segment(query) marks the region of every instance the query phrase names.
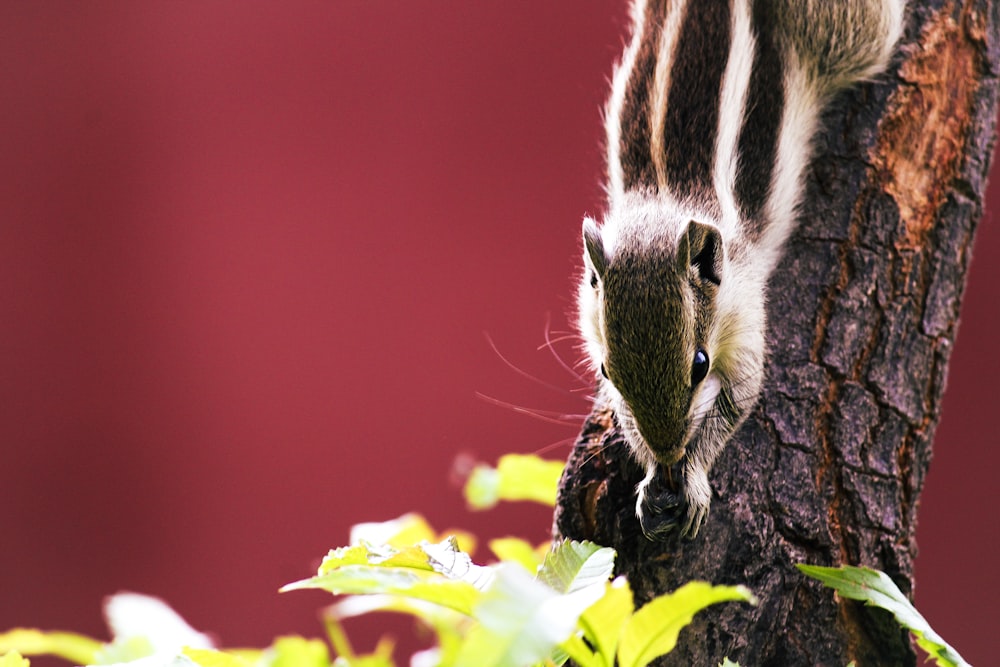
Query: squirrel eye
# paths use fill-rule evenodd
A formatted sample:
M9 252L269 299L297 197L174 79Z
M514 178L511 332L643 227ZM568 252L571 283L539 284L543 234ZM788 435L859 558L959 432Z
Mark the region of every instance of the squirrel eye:
M710 364L708 355L705 350L699 347L696 351L693 360L691 374L692 387L696 386L705 378L708 373Z
M609 379L606 369L604 364L602 363L600 367L600 372L601 374L606 380Z
M590 270L589 275L589 281L591 288L597 289L598 285L598 280L596 272Z

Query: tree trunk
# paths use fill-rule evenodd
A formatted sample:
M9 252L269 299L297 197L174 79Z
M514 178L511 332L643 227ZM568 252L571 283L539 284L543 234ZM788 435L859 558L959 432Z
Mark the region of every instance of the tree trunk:
M887 76L843 95L826 114L799 226L769 287L769 372L758 407L728 445L710 474L714 495L710 516L696 540L653 544L643 536L634 514L634 489L643 474L630 459L606 407L598 405L588 419L563 476L555 519L556 534L612 546L618 551L617 571L629 577L638 604L691 580L747 585L759 597L760 605L720 604L698 615L663 664L716 665L726 656L745 665L907 665L916 664L909 640L886 612L843 599L802 576L793 564L860 564L884 570L908 595L912 593L917 503L928 465L976 225L981 215L997 110L1000 14L996 0L913 1L905 41Z

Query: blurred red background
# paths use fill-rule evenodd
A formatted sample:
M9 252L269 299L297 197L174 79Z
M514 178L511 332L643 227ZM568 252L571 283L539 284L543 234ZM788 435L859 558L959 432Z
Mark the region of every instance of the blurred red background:
M422 510L437 527L470 527L489 537L512 533L542 542L550 531L549 511L517 505L470 516L447 474L462 451L486 461L511 450L565 457L581 418L560 426L538 421L476 396L569 415L586 413L588 383L567 373L543 344L568 332L580 218L601 211L601 106L626 27L625 0L481 2L339 2L9 3L0 4L0 386L3 481L0 485L0 629L21 624L106 635L98 608L104 595L126 588L163 596L199 629L213 632L227 645L264 645L279 633L321 634L316 612L329 598L319 593L276 594L278 586L308 575L328 548L346 543L349 525ZM973 663L992 656L992 593L999 588L994 383L1000 369L999 328L993 292L999 236L988 214L980 230L934 461L921 502L916 602L935 627ZM570 364L578 358L572 340L554 348ZM488 339L511 364L547 382L532 382L508 367Z

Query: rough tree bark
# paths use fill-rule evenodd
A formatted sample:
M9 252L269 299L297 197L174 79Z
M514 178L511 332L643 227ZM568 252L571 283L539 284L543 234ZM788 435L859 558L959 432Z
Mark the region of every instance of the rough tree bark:
M811 170L801 225L769 287L769 373L759 406L726 449L711 473L714 496L710 517L696 540L656 544L644 539L634 515L634 486L643 477L627 454L606 407L598 405L588 419L562 479L554 526L557 535L595 541L618 550L617 571L628 576L639 603L694 579L749 586L761 600L759 606L727 604L704 611L681 636L680 645L661 664L717 665L725 655L746 665L911 665L916 661L908 639L885 612L842 599L799 574L793 564L862 564L886 571L906 593L912 594L917 502L929 461L975 228L980 217L994 136L1000 59L998 0L912 1L905 43L885 78L845 94L826 115L818 155Z

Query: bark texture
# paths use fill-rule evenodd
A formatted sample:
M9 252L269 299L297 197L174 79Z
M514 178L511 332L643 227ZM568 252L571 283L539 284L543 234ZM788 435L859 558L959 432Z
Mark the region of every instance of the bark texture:
M554 527L557 535L595 541L618 550L617 571L628 576L639 604L695 578L721 584L747 584L760 599L759 606L728 604L708 609L681 635L679 647L658 665L716 665L726 656L745 665L910 665L916 662L909 640L887 613L844 599L799 574L793 564L862 564L886 571L906 593L912 594L917 506L929 460L976 225L981 216L997 111L1000 15L997 0L912 1L904 44L885 78L846 93L826 114L799 227L769 287L769 373L758 407L725 450L710 476L715 496L708 521L695 541L652 543L644 539L634 515L634 488L643 475L627 454L607 408L598 405L585 424L562 480Z

